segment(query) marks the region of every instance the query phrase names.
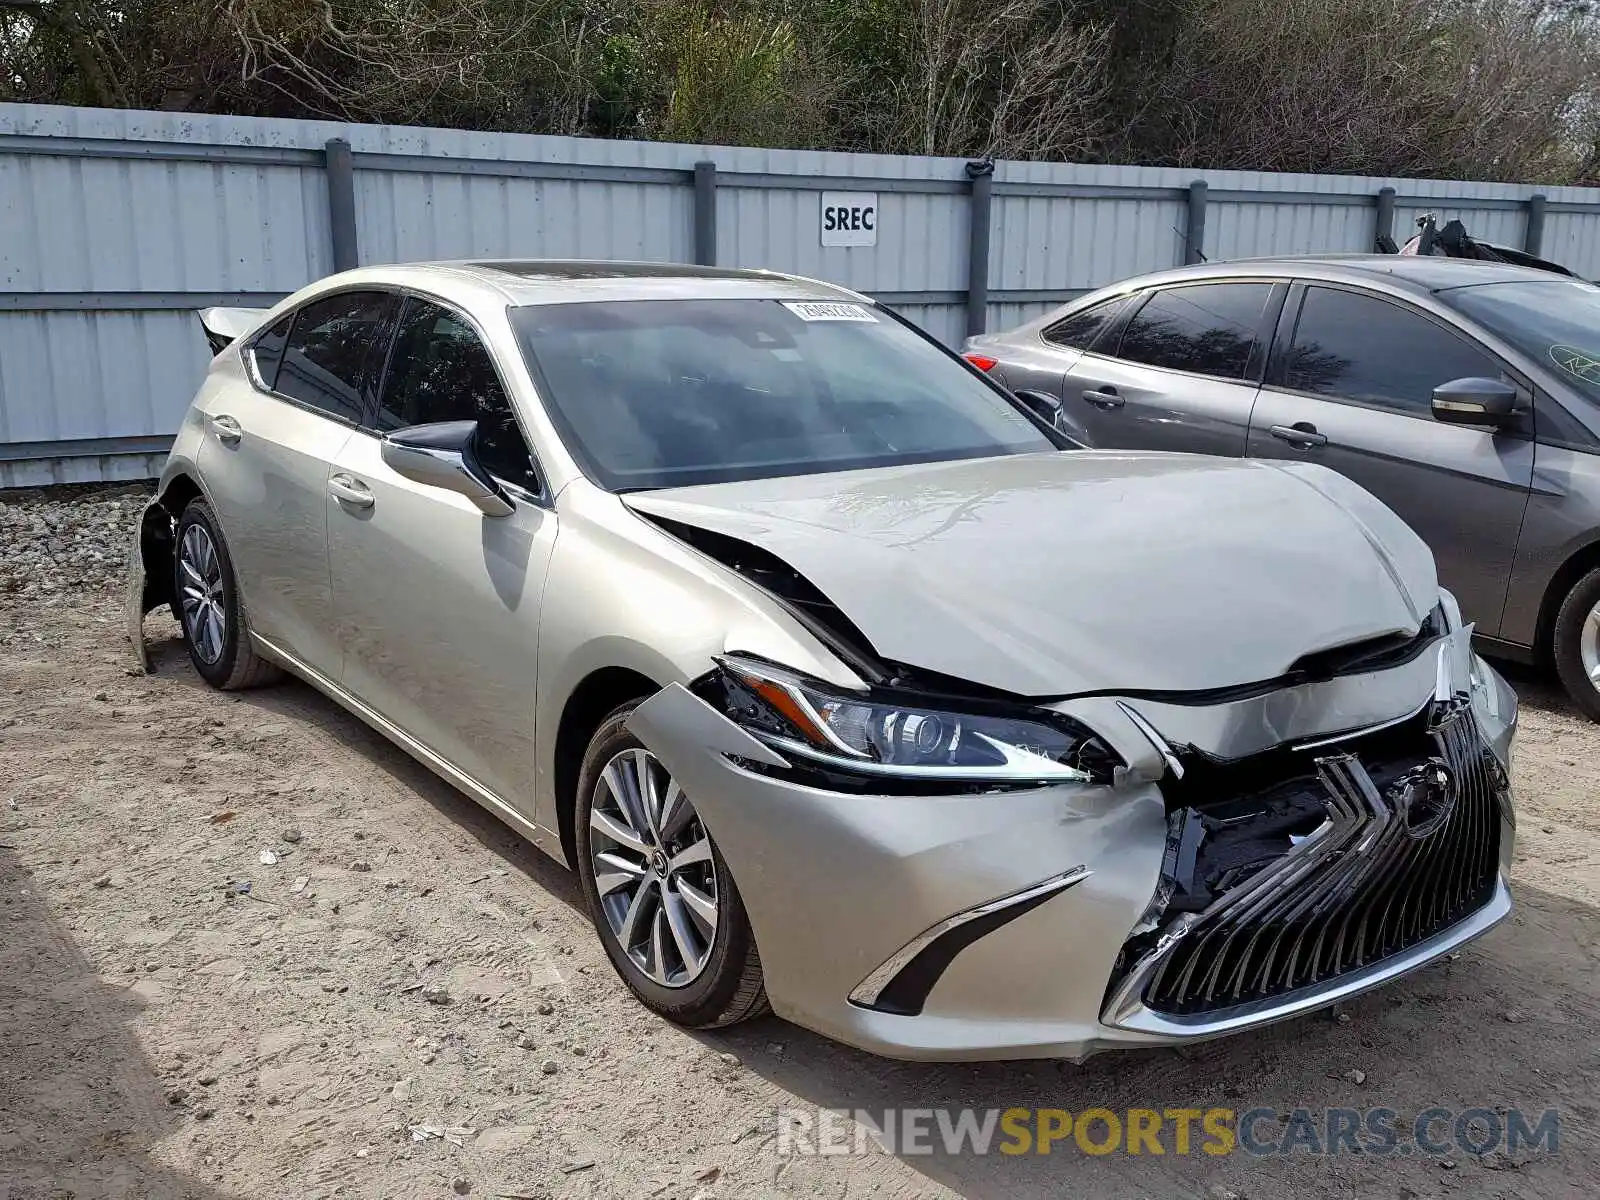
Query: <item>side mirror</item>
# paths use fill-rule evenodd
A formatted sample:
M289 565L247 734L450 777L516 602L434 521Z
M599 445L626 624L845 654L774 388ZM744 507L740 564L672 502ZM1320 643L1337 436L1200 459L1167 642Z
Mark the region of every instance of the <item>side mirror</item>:
M1511 385L1499 380L1484 378L1461 378L1441 385L1432 392L1431 408L1434 419L1446 423L1499 428L1512 424L1516 418L1517 390Z
M1094 444L1087 429L1067 411L1059 398L1043 391L1028 389L1013 391L1016 398L1033 413L1079 447L1085 449L1094 448Z
M466 497L489 517L509 516L515 509L499 486L478 461L473 446L477 430L476 421L465 420L410 426L384 435L381 446L382 460L395 472L415 482L455 492Z

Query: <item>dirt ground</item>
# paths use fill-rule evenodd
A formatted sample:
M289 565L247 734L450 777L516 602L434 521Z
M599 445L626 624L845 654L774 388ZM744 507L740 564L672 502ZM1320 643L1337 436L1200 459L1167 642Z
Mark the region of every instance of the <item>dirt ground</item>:
M1523 674L1524 727L1516 768L1520 815L1515 917L1461 955L1350 1005L1346 1022L1326 1014L1192 1048L1109 1055L1074 1064L902 1065L845 1049L771 1018L719 1035L686 1034L645 1013L614 978L583 914L575 881L457 793L303 684L231 696L208 691L191 671L166 616L150 618L155 673L132 673L116 596L0 600L0 1197L748 1197L1594 1196L1600 1167L1594 1131L1600 1105L1600 784L1600 729L1573 716L1546 682ZM940 1107L1351 1106L1560 1109L1556 1153L1405 1158L1089 1157L1083 1154L779 1157L774 1111L789 1106Z

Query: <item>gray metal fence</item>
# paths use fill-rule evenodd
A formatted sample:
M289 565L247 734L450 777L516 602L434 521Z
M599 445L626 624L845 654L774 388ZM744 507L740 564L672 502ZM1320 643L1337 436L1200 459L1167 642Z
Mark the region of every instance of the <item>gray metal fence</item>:
M146 477L154 472L207 361L193 309L213 304L266 305L313 279L358 263L489 256L625 258L769 267L836 281L879 297L951 344L970 331L1010 326L1081 292L1133 274L1196 259L1371 249L1380 231L1403 241L1420 212L1463 218L1474 235L1539 251L1591 277L1600 274L1600 190L1441 181L1003 162L991 170L956 159L674 145L331 123L0 104L0 486ZM875 196L868 245L825 245L824 193Z

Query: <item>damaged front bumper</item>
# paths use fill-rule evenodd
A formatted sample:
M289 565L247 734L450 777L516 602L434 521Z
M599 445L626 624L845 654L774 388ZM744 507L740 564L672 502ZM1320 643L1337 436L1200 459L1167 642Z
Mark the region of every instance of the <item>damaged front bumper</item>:
M1054 707L1094 728L1125 764L1112 784L1079 783L990 792L922 795L840 793L784 776L784 756L680 685L668 686L634 711L629 725L692 797L737 883L760 950L769 997L777 1014L843 1042L891 1057L934 1060L1081 1057L1103 1050L1216 1036L1309 1011L1403 975L1490 928L1510 910L1503 875L1510 862L1513 817L1505 779L1517 709L1511 689L1470 651L1470 630L1458 629L1410 664L1203 708L1103 697ZM1357 793L1367 815L1349 810L1337 790L1314 812L1276 811L1277 824L1239 862L1202 864L1208 877L1174 880L1173 832L1183 813L1249 797L1185 792L1179 775L1204 776L1194 764L1276 764L1278 755L1299 755L1285 780L1362 762L1371 736L1403 758L1407 721L1438 729L1446 716L1459 739L1452 771L1476 761L1472 796L1452 806L1475 823L1464 835L1448 812L1417 839L1407 834L1388 759ZM1392 938L1346 936L1343 956L1303 965L1316 934L1298 944L1298 973L1258 954L1265 933L1246 927L1223 954L1236 969L1251 938L1258 987L1230 990L1239 971L1175 1007L1150 989L1158 971L1196 928L1213 950L1241 915L1358 921L1342 902L1371 899L1373 854L1386 853L1408 881L1437 871L1437 856L1405 857L1438 831L1452 831L1488 865L1480 895L1452 876L1454 904L1417 904ZM1261 778L1262 812L1282 798ZM1313 841L1321 876L1301 870ZM1423 771L1433 756L1423 746L1410 766ZM1239 809L1240 820L1272 822Z

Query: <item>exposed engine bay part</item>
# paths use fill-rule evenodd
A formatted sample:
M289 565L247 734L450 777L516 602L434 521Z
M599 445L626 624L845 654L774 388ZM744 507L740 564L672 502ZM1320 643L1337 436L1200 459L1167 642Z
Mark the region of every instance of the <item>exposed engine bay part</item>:
M1418 234L1397 250L1379 245L1380 252L1414 256L1437 256L1513 264L1547 271L1574 278L1578 277L1576 273L1561 265L1511 247L1479 241L1470 237L1460 219L1452 219L1440 227L1434 214L1430 213L1417 218Z

